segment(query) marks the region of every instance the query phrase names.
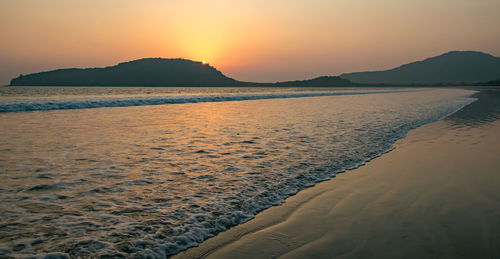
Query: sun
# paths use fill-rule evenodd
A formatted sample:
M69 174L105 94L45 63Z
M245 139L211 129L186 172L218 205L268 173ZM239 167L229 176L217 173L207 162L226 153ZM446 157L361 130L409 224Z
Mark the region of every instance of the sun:
M203 65L206 65L208 63L205 61L201 61Z

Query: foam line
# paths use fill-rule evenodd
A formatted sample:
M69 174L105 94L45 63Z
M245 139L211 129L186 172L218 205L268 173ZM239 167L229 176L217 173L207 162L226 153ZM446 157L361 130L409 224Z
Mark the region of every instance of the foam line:
M407 92L412 90L389 90L385 91L341 92L301 93L243 94L211 95L168 96L151 96L129 97L106 97L84 98L50 99L27 99L5 100L0 100L0 112L15 112L38 111L73 109L79 109L113 107L144 106L149 105L179 104L186 103L217 102L255 100L268 99L291 98L313 97L326 96L354 95L377 94Z

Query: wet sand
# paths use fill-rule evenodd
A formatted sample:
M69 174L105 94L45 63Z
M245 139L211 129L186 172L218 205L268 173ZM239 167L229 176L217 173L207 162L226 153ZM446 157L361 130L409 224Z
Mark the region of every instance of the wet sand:
M334 257L355 258L500 258L500 120L500 91L494 89L478 94L479 100L447 119L427 125L411 131L408 136L395 144L395 150L371 161L367 165L340 175L333 179L319 184L290 198L282 205L263 211L252 220L206 241L197 247L178 254L176 258L272 258L276 257L295 258L330 258Z

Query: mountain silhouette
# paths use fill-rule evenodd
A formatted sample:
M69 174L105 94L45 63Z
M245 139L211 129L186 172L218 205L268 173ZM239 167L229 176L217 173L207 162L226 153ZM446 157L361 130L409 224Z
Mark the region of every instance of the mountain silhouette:
M80 68L62 69L19 76L11 80L11 86L180 86L268 86L291 87L315 87L348 86L404 85L441 85L486 84L481 82L486 82L490 85L498 84L497 80L500 76L500 58L482 52L466 51L453 51L421 61L410 63L390 70L370 72L360 72L343 74L339 77L335 76L323 76L308 80L289 81L272 83L256 83L239 81L228 77L213 67L205 63L182 59L147 58L121 63L117 65L101 68Z
M76 68L68 69L61 69L45 72L31 74L19 77L11 80L11 85L16 86L210 86L214 85L219 86L225 86L234 85L237 81L227 77L210 65L183 59L146 58L133 61L121 63L117 65L103 68L94 68L80 69Z
M485 53L472 51L452 51L439 56L434 57L421 61L411 63L392 69L384 71L362 72L348 73L340 75L341 78L347 79L355 83L368 84L412 85L410 84L424 85L447 84L462 84L484 82L496 79L500 77L500 58Z
M329 76L315 78L310 80L269 83L260 83L244 82L235 80L226 76L210 65L198 62L182 59L146 58L133 61L121 63L115 66L111 66L103 68L90 68L82 69L78 68L62 69L25 75L20 76L11 80L11 86L180 86L256 86L275 86L296 87L300 86L304 87L311 86L349 86L353 84L348 80L337 77Z

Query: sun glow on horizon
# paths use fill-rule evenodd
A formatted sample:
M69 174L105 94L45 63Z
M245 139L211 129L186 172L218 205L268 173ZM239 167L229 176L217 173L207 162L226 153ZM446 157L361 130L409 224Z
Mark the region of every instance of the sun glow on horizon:
M314 1L294 0L266 1L262 0L244 1L217 0L213 1L167 1L101 0L70 1L60 0L36 1L0 0L0 31L6 40L0 42L0 85L5 84L21 73L37 72L66 67L97 67L140 58L158 56L193 60L205 65L212 65L229 76L239 80L260 82L296 80L323 75L336 75L348 72L389 69L399 65L457 49L482 51L498 56L500 52L500 37L494 32L500 20L500 2L496 0L473 1L467 0L418 1L404 0L386 2L369 0L351 1Z

